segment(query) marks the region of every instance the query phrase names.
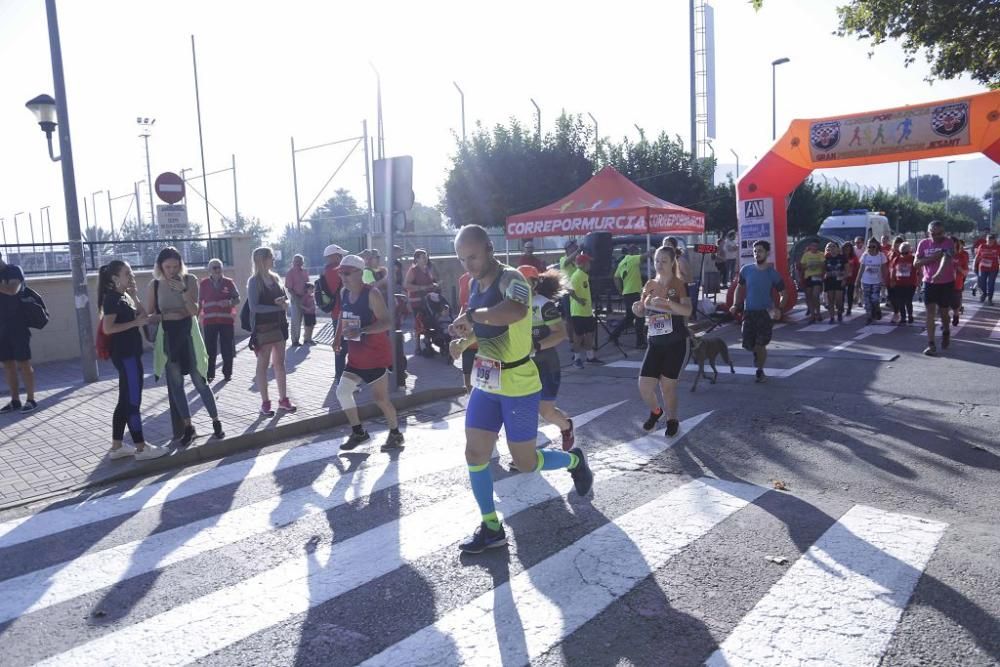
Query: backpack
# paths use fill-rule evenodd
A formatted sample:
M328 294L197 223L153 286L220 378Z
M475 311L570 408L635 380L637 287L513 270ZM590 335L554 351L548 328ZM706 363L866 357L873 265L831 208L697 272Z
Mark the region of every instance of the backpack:
M24 286L19 294L20 306L20 311L25 323L29 328L38 329L43 329L47 324L50 318L43 300L39 294L29 287Z
M317 285L317 289L315 295L317 307L324 313L332 313L339 301L340 295L331 291L325 279L325 275L320 275Z
M101 318L98 325L95 346L97 357L102 360L107 360L111 358L112 347L111 344L111 336L106 333L103 326L103 318Z
M250 312L249 300L245 300L240 312L240 325L243 330L248 332L252 332L251 311Z

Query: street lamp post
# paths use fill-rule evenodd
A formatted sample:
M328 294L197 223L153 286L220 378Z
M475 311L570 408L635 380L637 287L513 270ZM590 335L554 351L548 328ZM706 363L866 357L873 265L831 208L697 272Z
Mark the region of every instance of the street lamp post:
M99 227L97 210L96 203L96 195L104 193L103 189L95 192L91 193L92 199L92 204L91 209L94 214L94 222L93 226L94 230L94 237L92 240L96 241L98 236L98 229Z
M98 380L98 373L91 319L91 314L81 239L67 100L55 0L45 0L55 98L45 95L34 98L26 105L36 116L42 131L46 134L50 157L55 161L61 161L67 220L68 241L70 250L75 309L84 381L91 382ZM58 118L60 155L57 159L52 150L52 134L57 128Z
M951 196L950 189L950 165L956 161L952 160L946 162L946 186L945 209L945 213L948 214L949 212L949 201Z
M14 214L14 218L13 219L14 223L15 239L15 243L20 246L19 232L19 228L17 219L19 215L24 215L24 212L19 212ZM21 252L20 248L18 248L18 255L20 256Z
M772 141L776 140L776 66L790 62L790 58L783 57L772 61Z
M148 142L152 126L156 123L156 118L141 117L137 117L137 123L140 127L140 137L143 138L145 146L145 155L147 170L147 181L151 219L154 225L156 221L153 197L153 181L151 175L151 169L149 147Z
M453 80L453 84L460 96L461 108L461 120L462 138L463 146L466 142L466 127L465 112L464 93L457 83Z
M541 113L540 108L533 98L530 98L531 103L532 103L536 110L536 129L539 145L541 145Z
M740 160L739 156L734 149L729 149L734 156L736 160L736 176L738 181L740 174Z

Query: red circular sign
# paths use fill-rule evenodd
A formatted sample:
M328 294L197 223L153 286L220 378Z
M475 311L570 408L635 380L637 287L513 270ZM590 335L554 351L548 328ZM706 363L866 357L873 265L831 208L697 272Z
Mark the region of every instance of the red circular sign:
M178 175L172 172L164 172L155 179L154 190L159 198L168 204L175 204L185 198L185 185L183 179Z

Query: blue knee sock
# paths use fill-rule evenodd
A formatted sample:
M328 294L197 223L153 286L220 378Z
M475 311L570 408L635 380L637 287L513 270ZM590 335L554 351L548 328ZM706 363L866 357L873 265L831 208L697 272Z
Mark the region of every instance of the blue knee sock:
M571 469L575 468L579 458L575 454L551 449L537 450L537 456L538 462L534 471L559 469L564 468Z
M485 524L492 530L499 530L500 523L496 513L493 492L494 485L491 470L488 463L479 465L468 465L469 475L473 494L480 509Z

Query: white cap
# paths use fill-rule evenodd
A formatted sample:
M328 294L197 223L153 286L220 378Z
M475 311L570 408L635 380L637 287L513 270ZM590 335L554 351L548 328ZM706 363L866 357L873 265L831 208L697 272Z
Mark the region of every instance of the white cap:
M351 268L361 270L365 270L365 262L359 255L346 255L342 260L338 268L338 269Z
M324 257L328 257L332 255L339 255L344 256L348 254L346 250L340 246L336 244L329 244L325 249L323 255Z

